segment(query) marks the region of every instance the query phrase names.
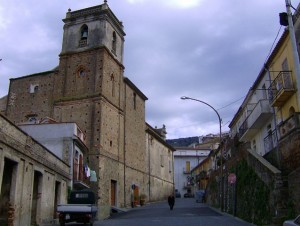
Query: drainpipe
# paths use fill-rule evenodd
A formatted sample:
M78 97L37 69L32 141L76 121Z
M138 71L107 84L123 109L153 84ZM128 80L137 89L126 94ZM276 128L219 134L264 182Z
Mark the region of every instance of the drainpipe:
M124 102L124 122L123 131L124 129L123 136L124 136L123 139L124 144L123 145L123 152L124 170L123 181L124 179L123 187L124 191L123 189L124 201L124 207L126 207L126 147L125 149L126 143L126 139L125 141L126 135L126 128L125 130L126 124L126 104L127 92L126 85L124 82L124 93L125 91L124 97L125 95Z
M151 135L149 134L150 137L148 137L148 166L149 176L148 187L148 191L149 203L151 199L151 185L150 187L151 183L151 165L150 150L151 139L152 139Z

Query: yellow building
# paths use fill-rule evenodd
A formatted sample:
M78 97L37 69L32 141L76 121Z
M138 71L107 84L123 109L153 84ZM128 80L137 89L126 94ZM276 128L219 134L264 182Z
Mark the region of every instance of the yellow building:
M299 112L299 102L297 94L297 81L297 77L294 63L293 54L293 48L290 39L290 33L286 30L282 36L275 49L269 59L267 63L271 81L271 85L269 88L269 95L271 106L275 108L277 124L281 123L287 119L296 112ZM284 135L288 131L280 130L280 136Z

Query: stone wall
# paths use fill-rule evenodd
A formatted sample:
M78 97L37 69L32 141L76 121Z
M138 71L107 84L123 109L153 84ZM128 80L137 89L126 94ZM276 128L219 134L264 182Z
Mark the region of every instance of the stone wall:
M287 136L280 140L278 145L279 147L279 154L281 162L280 166L285 180L284 182L287 184L288 188L289 199L288 204L289 211L294 213L294 216L300 212L300 190L295 187L299 187L300 169L300 151L299 147L300 143L300 130L298 129L293 131Z
M15 124L27 122L29 116L36 116L37 119L40 120L47 116L52 118L53 94L53 90L57 87L54 87L54 80L56 76L57 71L51 71L23 77L20 79L10 79L10 91L8 95L8 100L7 105L6 116L14 122Z
M149 164L145 164L150 168L148 169L149 175L148 179L150 187L146 194L148 197L149 201L154 201L163 200L167 198L170 194L174 192L174 158L173 153L175 150L174 148L166 144L164 140L154 132L153 133L153 128L147 125L146 136L146 148L147 152L146 154L147 158L146 158Z
M237 150L232 157L223 162L224 167L223 174L223 187L224 191L223 202L223 209L233 214L236 212L237 216L251 222L270 223L277 225L282 225L282 219L287 215L288 190L284 182L284 178L281 171L274 166L256 152L248 148L247 145L239 145L234 147ZM208 195L207 200L211 205L220 207L221 202L220 198L221 184L220 169L212 172L210 176L208 188ZM233 186L228 183L228 177L229 173L235 173L237 176L236 186ZM237 205L236 209L234 212L235 198ZM250 184L257 184L254 187ZM246 201L247 205L243 207L243 206ZM236 197L234 197L234 193L236 193ZM246 164L240 164L244 162Z
M300 168L297 169L289 174L288 179L288 189L290 204L289 211L293 212L291 214L293 215L298 215L296 214L300 213L300 201L299 203L300 197L300 193L299 189L300 181Z
M288 174L294 171L298 168L299 168L300 162L300 148L299 150L300 142L300 130L295 130L287 136L280 140L278 146L279 146L281 163L280 168L282 170L284 174Z
M34 221L39 224L43 222L49 222L53 219L55 211L55 203L66 203L67 197L67 185L69 182L69 166L64 162L55 156L48 150L38 143L1 115L0 116L0 193L1 195L9 194L9 199L0 198L0 206L2 210L5 209L6 201L9 201L13 206L15 210L14 226L30 225ZM11 179L5 178L6 174L11 174ZM38 189L33 187L36 182ZM55 186L58 182L59 186ZM9 184L11 185L5 186L3 186Z

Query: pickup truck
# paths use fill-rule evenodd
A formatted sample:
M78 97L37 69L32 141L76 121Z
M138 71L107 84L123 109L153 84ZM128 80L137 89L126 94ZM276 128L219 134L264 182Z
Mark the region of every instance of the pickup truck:
M95 194L90 190L81 190L77 191L71 191L68 202L68 204L61 204L57 205L57 211L59 215L59 220L60 226L65 226L65 223L71 222L84 223L85 225L88 224L91 226L93 226L94 221L98 210L97 206L95 204Z

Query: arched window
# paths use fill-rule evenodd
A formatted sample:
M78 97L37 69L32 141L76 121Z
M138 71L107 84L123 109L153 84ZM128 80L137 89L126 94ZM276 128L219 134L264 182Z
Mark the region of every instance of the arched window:
M88 37L88 26L84 24L81 28L81 40L86 40Z
M289 112L289 116L290 116L294 115L295 111L294 107L292 107L294 106L290 107Z
M115 30L113 33L112 42L112 49L113 53L116 53L116 46L117 38Z
M87 73L87 72L86 68L82 65L80 65L77 69L77 75L80 77L85 77Z
M81 28L80 30L80 34L79 47L83 47L87 46L88 32L88 26L84 24Z

